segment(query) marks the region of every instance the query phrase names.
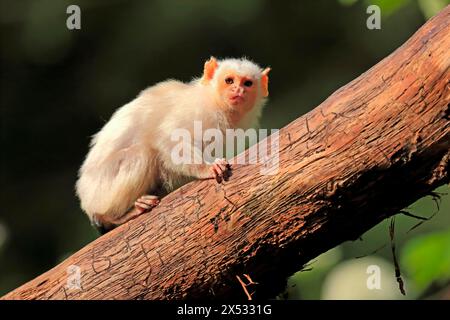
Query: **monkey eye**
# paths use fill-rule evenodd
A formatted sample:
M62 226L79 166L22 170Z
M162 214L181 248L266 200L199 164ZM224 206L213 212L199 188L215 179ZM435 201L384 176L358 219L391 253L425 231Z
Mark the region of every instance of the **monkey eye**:
M248 80L244 82L244 85L247 87L251 87L253 83L252 81Z
M231 77L227 77L225 80L226 83L229 84L233 84L233 79Z

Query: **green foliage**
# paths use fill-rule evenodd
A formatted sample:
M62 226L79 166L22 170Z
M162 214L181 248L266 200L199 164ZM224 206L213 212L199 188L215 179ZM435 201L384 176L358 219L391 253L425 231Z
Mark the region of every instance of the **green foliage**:
M411 1L412 0L365 0L366 7L367 6L372 5L376 5L380 7L382 17L389 17L389 16L403 7Z
M439 285L443 285L450 281L450 230L435 232L415 237L408 241L404 246L401 257L401 263L404 269L410 277L420 289L426 289L430 284L435 283Z
M418 0L418 3L421 10L424 15L427 19L430 18L435 15L447 5L450 3L450 0Z
M401 298L396 283L388 229L390 220L387 219L363 235L360 240L345 243L316 258L306 267L307 271L296 272L289 280L287 289L288 299L319 299L331 289L326 283L329 277L338 274L342 266L353 266L355 271L340 273L339 277L343 282L342 288L345 289L345 285L359 287L359 298L376 298L389 299L396 299ZM400 215L396 216L395 238L402 276L405 282L407 294L406 298L411 299L424 294L424 290L434 284L436 288L423 296L426 297L446 284L449 278L450 267L449 263L450 248L448 227L450 223L450 187L446 185L434 190L441 195L438 208L432 196L423 197L404 210L417 215L432 218L413 230L410 229L418 223L416 219ZM395 292L372 292L365 290L361 290L361 282L365 281L357 278L356 273L364 273L368 261L379 265L385 265L382 269L383 281ZM380 259L386 262L383 264L375 262ZM337 284L333 291L338 291Z
M366 6L375 5L379 6L383 17L388 17L395 13L404 7L412 2L417 3L422 13L426 19L428 19L435 15L447 5L450 3L450 0L385 0L362 0ZM355 4L359 0L338 0L339 3L344 6L350 6Z
M343 259L343 252L342 247L337 247L321 255L313 260L302 270L296 273L291 277L289 278L287 288L287 299L319 299L321 295L322 284L328 272Z

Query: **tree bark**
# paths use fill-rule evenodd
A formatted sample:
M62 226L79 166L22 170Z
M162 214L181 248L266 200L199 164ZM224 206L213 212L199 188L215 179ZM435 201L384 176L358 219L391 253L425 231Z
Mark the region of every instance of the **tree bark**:
M219 185L212 181L198 181L190 183L165 197L156 209L100 237L49 271L6 295L2 299L126 299L247 298L235 276L248 273L257 284L253 288L259 298L272 297L283 289L286 278L314 257L347 240L355 239L381 221L418 199L430 194L436 187L449 182L450 108L449 76L450 54L450 5L428 22L400 48L349 84L341 88L315 109L281 129L279 133L279 171L273 175L261 175L261 165L236 165L230 181ZM70 275L69 265L79 266L81 289L67 287Z

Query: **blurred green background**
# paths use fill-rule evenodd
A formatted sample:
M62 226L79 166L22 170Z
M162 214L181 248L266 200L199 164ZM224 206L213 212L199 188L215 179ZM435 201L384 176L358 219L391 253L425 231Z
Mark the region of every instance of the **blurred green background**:
M27 1L0 1L1 169L0 250L0 296L47 270L97 237L80 208L74 192L77 171L88 149L89 137L101 128L116 108L131 100L144 88L169 77L187 81L201 73L204 60L213 55L219 57L249 57L264 66L271 66L270 101L263 118L263 128L280 128L319 104L333 92L371 67L398 47L416 31L426 20L448 4L449 0L383 0L375 1L353 0L279 1L262 0L193 1L134 1L108 0L98 1L31 0ZM337 299L341 298L402 299L396 283L389 243L388 220L363 235L361 241L347 242L310 262L311 270L296 273L290 280L284 299ZM432 220L407 233L417 220L398 215L396 226L397 252L409 299L450 297L450 196L442 195L440 209ZM66 7L75 3L81 7L81 30L66 29ZM366 24L368 4L378 4L381 9L381 30L367 30ZM412 205L410 211L419 215L430 216L437 211L436 203L429 196ZM368 265L378 265L381 271L381 290L369 290L366 285ZM443 186L437 191L448 194L449 186Z

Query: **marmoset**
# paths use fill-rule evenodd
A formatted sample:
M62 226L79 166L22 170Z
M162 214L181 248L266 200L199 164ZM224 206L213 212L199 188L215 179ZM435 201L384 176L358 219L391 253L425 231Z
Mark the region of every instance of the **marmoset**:
M170 157L176 142L171 139L171 133L178 128L188 129L192 133L194 121L200 121L204 129L215 128L222 130L239 128L246 129L256 126L268 96L268 75L270 68L262 69L256 64L246 59L231 59L217 60L212 56L204 65L204 71L201 78L196 78L188 83L172 80L161 82L144 90L132 101L118 109L100 131L92 137L88 154L79 171L79 178L76 184L76 192L81 202L81 206L95 226L103 233L149 211L159 203L159 199L179 186L193 179L216 179L219 183L230 175L231 167L225 159L219 158L212 163L190 164L176 164Z

